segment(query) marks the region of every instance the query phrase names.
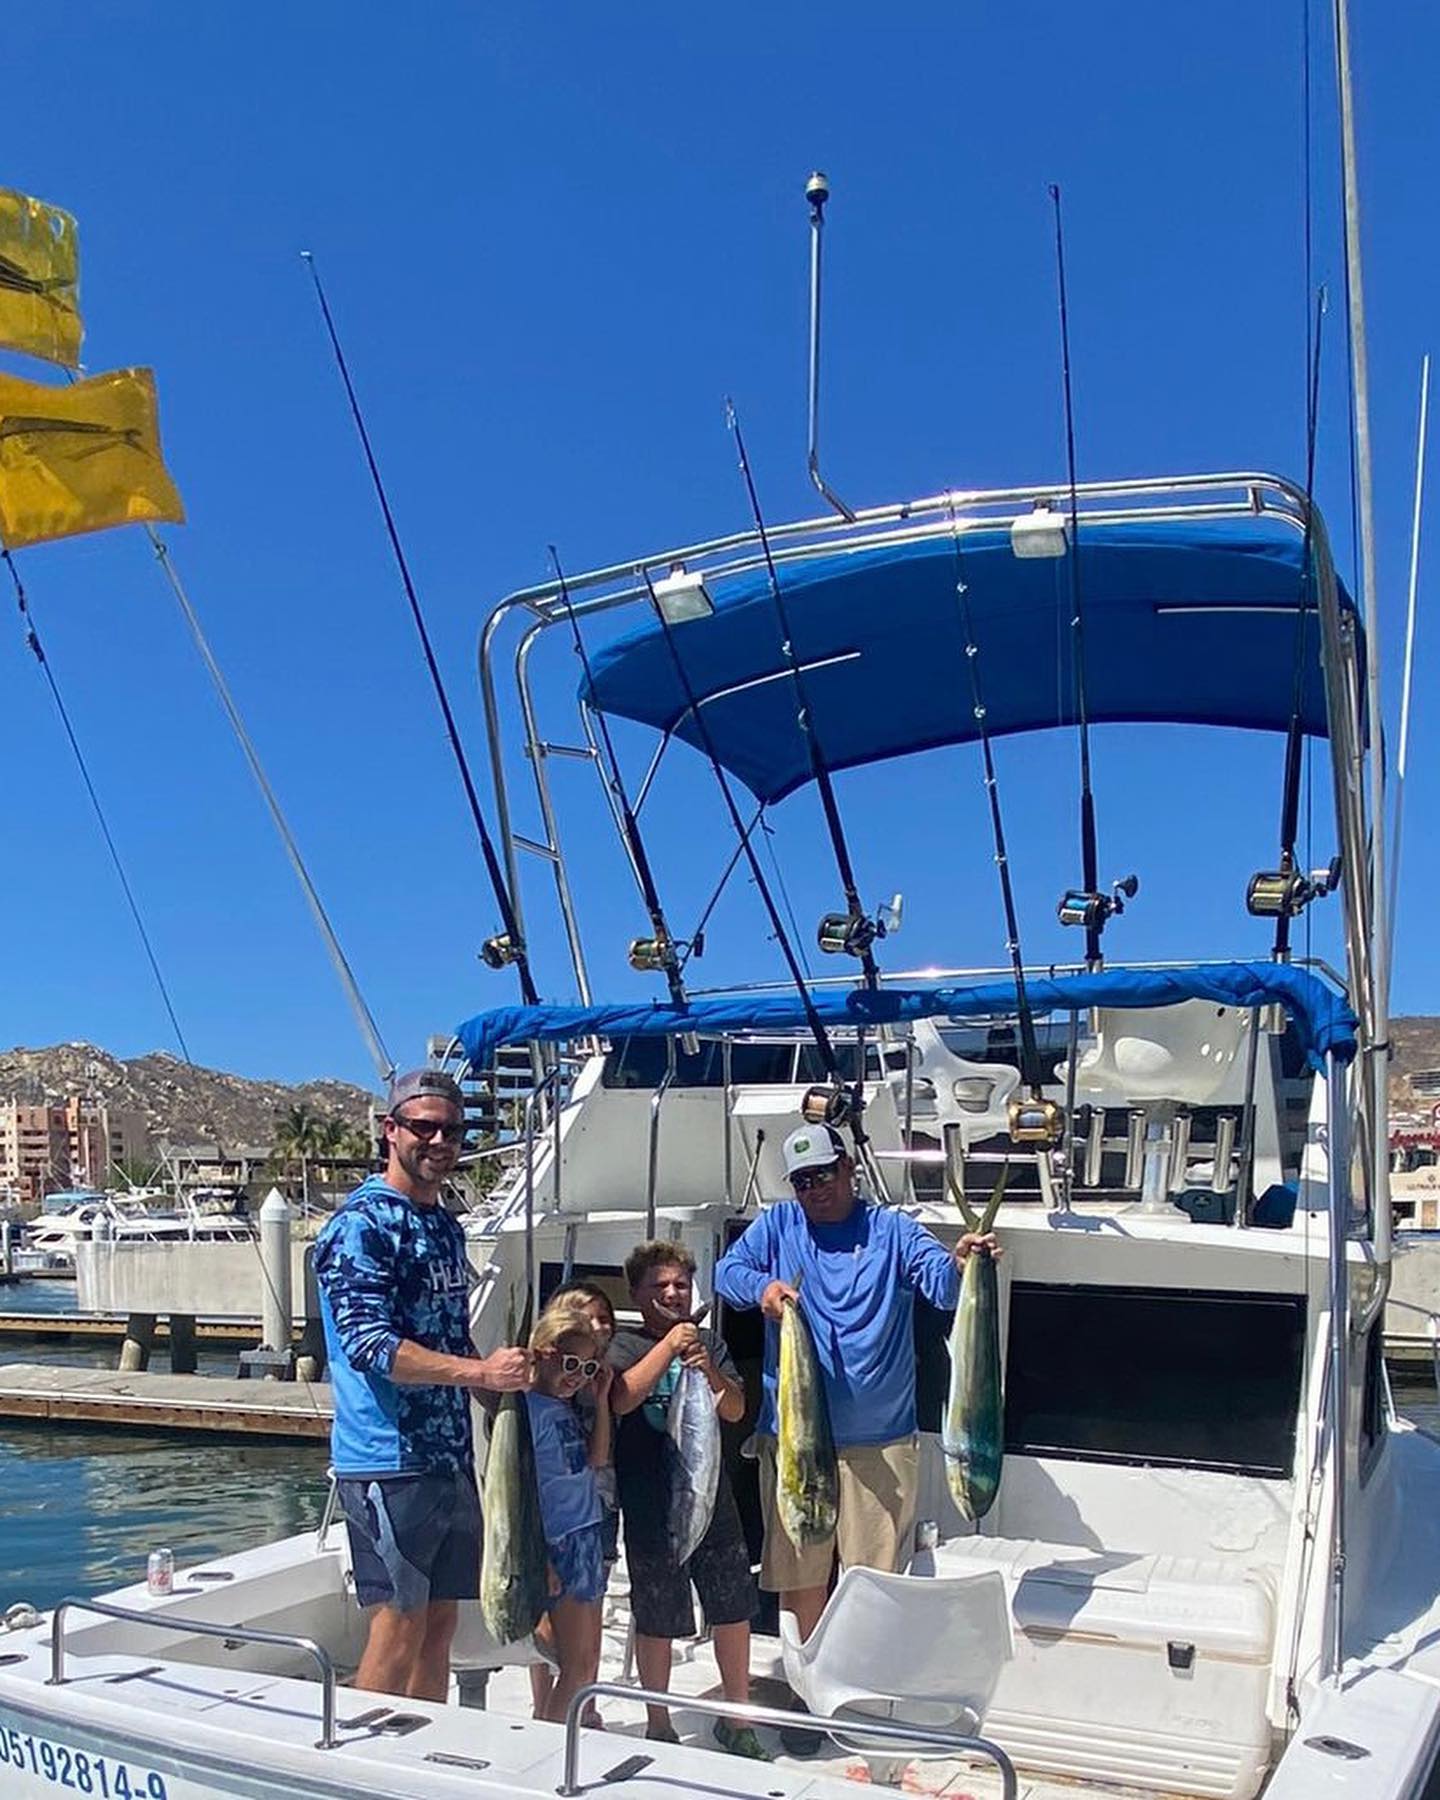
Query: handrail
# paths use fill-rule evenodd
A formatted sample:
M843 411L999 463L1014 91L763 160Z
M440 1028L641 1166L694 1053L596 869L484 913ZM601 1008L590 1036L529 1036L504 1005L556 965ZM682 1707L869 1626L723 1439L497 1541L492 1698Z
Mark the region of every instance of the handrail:
M172 1629L182 1632L245 1643L299 1650L313 1658L320 1670L322 1691L322 1734L316 1748L329 1749L337 1747L336 1722L337 1673L330 1655L312 1638L202 1621L161 1611L143 1611L118 1607L113 1604L71 1596L60 1601L52 1612L51 1672L46 1686L65 1686L65 1618L71 1610L80 1610L127 1623Z
M682 1705L685 1710L780 1728L815 1729L827 1734L839 1727L848 1734L917 1745L937 1746L961 1753L983 1755L995 1763L1002 1779L1002 1800L1017 1800L1018 1784L1015 1770L1006 1752L988 1739L920 1725L866 1717L843 1719L719 1699L694 1698L612 1682L596 1681L579 1688L566 1709L563 1779L555 1791L566 1800L583 1792L577 1780L581 1738L580 1719L587 1702L596 1697L616 1698L653 1705Z

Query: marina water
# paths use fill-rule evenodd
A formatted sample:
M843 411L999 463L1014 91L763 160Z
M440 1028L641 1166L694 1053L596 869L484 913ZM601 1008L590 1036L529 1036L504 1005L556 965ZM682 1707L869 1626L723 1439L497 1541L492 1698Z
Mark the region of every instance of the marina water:
M68 1594L93 1594L144 1577L148 1552L161 1544L173 1548L180 1566L315 1527L319 1522L326 1491L327 1450L322 1443L278 1442L58 1426L46 1423L0 1422L0 1610L21 1599L46 1609ZM0 1361L113 1367L117 1347L11 1343L0 1348ZM29 1281L4 1289L3 1311L61 1313L74 1310L74 1282ZM235 1353L201 1352L201 1372L234 1375Z

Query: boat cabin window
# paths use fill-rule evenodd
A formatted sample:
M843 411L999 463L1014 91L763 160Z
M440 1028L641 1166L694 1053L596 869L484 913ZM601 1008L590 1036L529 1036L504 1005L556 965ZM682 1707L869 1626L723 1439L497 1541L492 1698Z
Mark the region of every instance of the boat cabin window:
M664 1038L633 1037L616 1039L605 1061L602 1086L613 1089L654 1089L664 1077L669 1062ZM795 1082L794 1066L797 1044L785 1042L733 1043L731 1057L732 1085L775 1085ZM721 1088L724 1084L723 1044L714 1040L702 1040L697 1053L689 1054L676 1042L675 1085L688 1088Z
M1011 1291L1005 1402L1007 1453L1145 1465L1183 1466L1284 1479L1292 1472L1304 1353L1305 1307L1300 1296L1089 1286L1053 1286L1016 1281Z

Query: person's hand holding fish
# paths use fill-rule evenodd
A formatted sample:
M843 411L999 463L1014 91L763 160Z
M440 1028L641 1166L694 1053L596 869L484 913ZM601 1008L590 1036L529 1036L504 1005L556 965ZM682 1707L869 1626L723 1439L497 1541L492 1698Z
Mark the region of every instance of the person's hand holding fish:
M488 1357L476 1360L472 1379L466 1383L496 1393L529 1389L533 1380L533 1354L528 1348L507 1346L497 1350Z
M798 1289L791 1284L778 1279L770 1282L761 1295L760 1300L760 1308L763 1316L778 1323L782 1321L786 1301L798 1303L799 1297Z
M702 1348L697 1327L691 1320L684 1320L671 1327L664 1340L668 1349L688 1365L694 1359L694 1353L698 1348Z
M995 1233L990 1231L984 1232L967 1232L961 1235L955 1247L956 1262L963 1266L966 1259L973 1250L980 1248L987 1250L994 1259L1004 1254L1003 1248L999 1246Z

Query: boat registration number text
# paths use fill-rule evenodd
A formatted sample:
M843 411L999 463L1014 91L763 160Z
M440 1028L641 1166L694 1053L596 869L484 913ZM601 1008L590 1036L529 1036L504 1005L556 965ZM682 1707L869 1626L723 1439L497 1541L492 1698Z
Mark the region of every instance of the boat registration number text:
M165 1779L159 1772L131 1766L107 1757L76 1750L12 1727L0 1729L0 1768L10 1767L65 1789L101 1800L168 1800Z

